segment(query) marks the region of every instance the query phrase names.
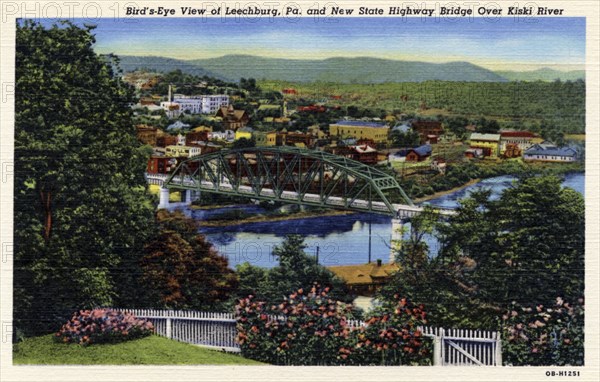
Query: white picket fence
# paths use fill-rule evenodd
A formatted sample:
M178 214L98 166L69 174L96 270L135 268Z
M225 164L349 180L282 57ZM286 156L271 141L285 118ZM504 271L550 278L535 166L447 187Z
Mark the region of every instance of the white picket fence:
M122 309L116 308L114 309L130 312L139 318L147 319L153 323L157 334L173 339L178 341L229 352L240 352L240 348L236 341L237 333L235 316L230 313L222 313L191 311L164 310L144 309Z
M236 340L237 335L235 314L209 312L143 309L114 309L130 312L139 318L149 319L153 324L157 334L183 342L230 352L240 352L240 348ZM433 364L443 366L453 365L464 366L476 365L483 366L502 366L502 359L501 340L499 332L475 330L448 329L428 327L419 327L424 336L432 338L434 347L433 352ZM366 325L364 321L356 320L348 320L348 326L352 328L358 328ZM280 320L285 320L285 317L276 317Z

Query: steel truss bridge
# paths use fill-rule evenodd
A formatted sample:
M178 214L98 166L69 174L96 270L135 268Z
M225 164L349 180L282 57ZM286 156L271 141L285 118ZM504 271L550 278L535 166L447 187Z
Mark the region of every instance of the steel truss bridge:
M423 211L422 207L415 206L399 185L393 176L375 168L347 158L324 152L290 147L279 146L275 147L255 147L220 151L193 157L179 164L171 175L145 174L149 183L158 184L167 189L214 193L287 203L375 213L401 218L409 218ZM445 215L452 215L454 210L438 209L438 213Z

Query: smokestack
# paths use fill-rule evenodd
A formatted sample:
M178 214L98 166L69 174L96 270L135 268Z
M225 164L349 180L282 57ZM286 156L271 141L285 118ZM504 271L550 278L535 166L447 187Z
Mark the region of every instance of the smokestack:
M169 84L168 91L168 102L172 102L172 86L173 85Z

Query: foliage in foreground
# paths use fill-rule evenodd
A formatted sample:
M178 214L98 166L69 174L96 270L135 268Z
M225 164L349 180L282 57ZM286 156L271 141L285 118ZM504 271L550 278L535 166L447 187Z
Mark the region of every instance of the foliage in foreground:
M278 266L268 269L254 266L246 262L235 268L241 282L236 297L243 298L253 294L259 300L272 304L277 304L288 295L300 289L309 290L316 283L324 287L328 287L330 298L348 303L353 299L349 290L343 280L338 277L324 266L317 263L315 257L307 254L305 250L304 238L299 235L288 235L280 245L274 247L272 253L278 260Z
M533 176L522 179L503 192L499 199L492 199L489 192L478 192L463 200L455 216L440 222L426 214L412 220L412 233L404 242L396 260L402 266L381 293L381 299L393 301L393 295L399 293L415 302L427 304L430 324L435 326L500 330L500 319L504 311L515 301L520 304L550 305L558 295L571 302L583 295L585 226L585 209L583 197L573 189L562 187L558 177ZM437 236L442 245L437 257L431 257L423 237L427 232Z
M90 309L96 306L118 304L126 305L137 296L139 289L135 280L137 259L152 225L152 208L143 176L146 157L136 137L129 105L133 100L133 91L117 76L118 60L114 57L103 57L94 52L93 26L79 27L67 22L48 27L30 20L17 22L16 34L15 157L14 221L15 243L14 274L15 332L33 335L55 331L77 309Z
M140 283L144 286L144 293L145 301L137 301L144 305L162 309L201 310L220 310L223 303L228 300L231 293L237 288L238 279L235 273L228 267L228 260L219 254L198 230L198 223L194 220L185 216L181 211L169 212L162 210L157 213L157 221L158 229L155 238L146 245L145 252L142 259Z
M523 306L515 303L510 311L503 315L502 319L503 331L502 335L504 360L505 364L516 366L526 365L537 366L563 366L567 365L576 366L583 366L584 356L584 306L583 299L579 299L574 303L565 302L562 298L557 298L553 304L546 306L540 304L536 306Z
M424 364L429 362L428 356L429 350L417 326L425 324L425 314L422 307L417 307L402 299L375 312L368 320L366 326L356 327L350 325L348 319L352 310L351 306L332 299L328 296L329 288L319 289L315 286L309 291L299 290L275 305L270 305L263 301L256 301L253 296L240 300L236 308L238 338L244 357L279 365L391 365Z
M156 335L130 341L114 344L97 344L89 346L70 345L62 343L56 343L53 339L53 334L44 336L28 338L21 342L13 345L13 363L18 364L43 365L260 365L259 362L247 359L240 356L202 348L194 345L179 342Z
M84 310L74 313L71 319L65 324L61 328L54 337L57 342L69 343L73 343L85 346L98 343L113 343L122 342L151 335L154 331L154 327L150 321L136 318L132 313L119 311L110 309L96 309L92 310Z

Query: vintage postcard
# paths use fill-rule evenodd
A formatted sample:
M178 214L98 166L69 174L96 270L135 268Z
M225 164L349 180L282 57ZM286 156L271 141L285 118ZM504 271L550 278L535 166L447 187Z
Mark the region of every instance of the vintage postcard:
M384 380L599 380L598 263L599 244L598 4L591 2L284 2L60 2L2 2L1 242L2 246L2 380L188 380Z

